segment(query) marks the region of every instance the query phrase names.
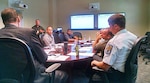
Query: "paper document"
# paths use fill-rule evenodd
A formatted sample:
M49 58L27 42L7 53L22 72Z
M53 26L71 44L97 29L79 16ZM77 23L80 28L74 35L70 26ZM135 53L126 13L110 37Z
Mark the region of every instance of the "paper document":
M53 49L44 49L45 53L48 55L55 54L55 51L57 50Z
M49 49L44 49L45 53L48 55L50 51Z
M73 43L68 43L69 46L73 46L75 44Z
M91 57L95 54L93 53L79 53L79 56L87 56ZM72 52L66 55L72 56L76 56L76 53L74 52Z
M71 56L59 55L54 55L56 56L52 55L52 56L48 56L48 59L47 60L60 61L64 61Z
M92 52L93 48L91 47L83 47L78 50L81 52Z

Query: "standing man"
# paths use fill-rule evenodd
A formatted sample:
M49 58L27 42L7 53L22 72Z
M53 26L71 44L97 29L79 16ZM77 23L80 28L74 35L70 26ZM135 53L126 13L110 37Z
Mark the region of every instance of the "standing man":
M125 27L126 21L125 16L118 14L114 14L116 15L112 15L108 20L108 21L110 28L109 27L110 31L114 34L114 37L110 40L109 41L106 46L104 52L104 56L102 61L98 61L94 60L91 62L91 66L96 66L103 69L103 70L107 71L111 71L112 72L107 74L107 75L110 82L111 83L122 83L121 80L124 72L125 62L132 47L134 43L137 38L137 36L130 32L125 29Z
M16 11L15 9L11 8L7 8L5 9L1 12L1 16L4 24L5 26L4 28L0 29L0 37L13 37L18 38L22 40L28 44L31 49L31 51L32 51L35 63L36 76L35 77L34 83L48 83L49 81L49 76L42 73L45 69L44 65L46 62L48 56L44 51L37 35L36 34L35 30L28 28L20 28L19 24L20 24L21 19L19 15ZM57 71L56 69L55 78L55 82L58 83L67 83L65 82L67 78L67 77L66 73L62 71Z
M54 45L55 43L54 37L53 34L53 28L49 26L46 28L46 32L43 37L43 41L45 46Z
M44 28L40 25L40 21L41 20L37 19L35 21L35 25L31 28L35 30L37 35L43 34L45 32Z

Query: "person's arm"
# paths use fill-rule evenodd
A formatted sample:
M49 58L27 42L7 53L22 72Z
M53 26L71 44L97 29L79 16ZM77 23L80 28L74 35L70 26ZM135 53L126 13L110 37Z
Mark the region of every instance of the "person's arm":
M74 42L75 39L71 38L70 38L68 34L65 34L65 36L66 40L70 42Z
M44 33L46 31L42 29L39 30L40 33Z
M98 60L94 60L91 62L91 66L97 66L97 67L102 69L106 71L108 71L108 70L111 66L101 61L102 62L96 61Z
M74 40L76 39L70 39L67 41L72 42L76 41Z
M101 34L97 33L96 36L96 38L92 46L94 48L99 41L102 37L101 38Z

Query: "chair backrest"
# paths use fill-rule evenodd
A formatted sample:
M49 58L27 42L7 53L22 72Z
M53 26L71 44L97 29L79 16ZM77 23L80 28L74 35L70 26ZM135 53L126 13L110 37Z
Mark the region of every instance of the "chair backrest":
M150 44L150 32L146 32L145 35L147 35L146 43Z
M73 35L78 37L82 39L82 35L81 32L73 32Z
M61 42L67 41L65 37L65 36L64 32L60 32L59 35L59 39L60 37Z
M45 34L46 33L43 33L38 35L40 41L44 48L45 44L43 40L43 38Z
M59 32L53 32L54 39L56 44L59 43L61 43L61 41L59 37Z
M33 83L33 82L35 75L35 69L34 62L33 58L32 53L29 47L26 43L19 39L15 38L10 38L10 37L8 38L0 38L0 80L3 79L13 79L19 81L19 83Z
M124 80L125 82L123 83L135 83L137 76L137 68L138 70L137 58L140 48L141 45L144 41L145 43L145 41L147 37L148 36L142 36L144 37L139 37L134 44L130 52L128 57L127 58L125 65L125 76Z

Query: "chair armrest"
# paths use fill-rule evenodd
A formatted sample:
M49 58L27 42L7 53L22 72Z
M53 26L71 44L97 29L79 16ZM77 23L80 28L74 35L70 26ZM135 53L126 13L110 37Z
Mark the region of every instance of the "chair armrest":
M100 71L104 71L104 70L99 68L95 66L93 67L92 68L92 69Z
M0 83L20 83L18 80L6 78L7 79L0 79Z
M105 71L102 69L95 66L93 67L92 68L92 69L97 71L103 73L103 77L104 83L109 83L109 80L106 74L107 71Z
M46 68L45 72L50 73L54 71L59 67L62 65L59 63L55 63L53 64L47 68Z

